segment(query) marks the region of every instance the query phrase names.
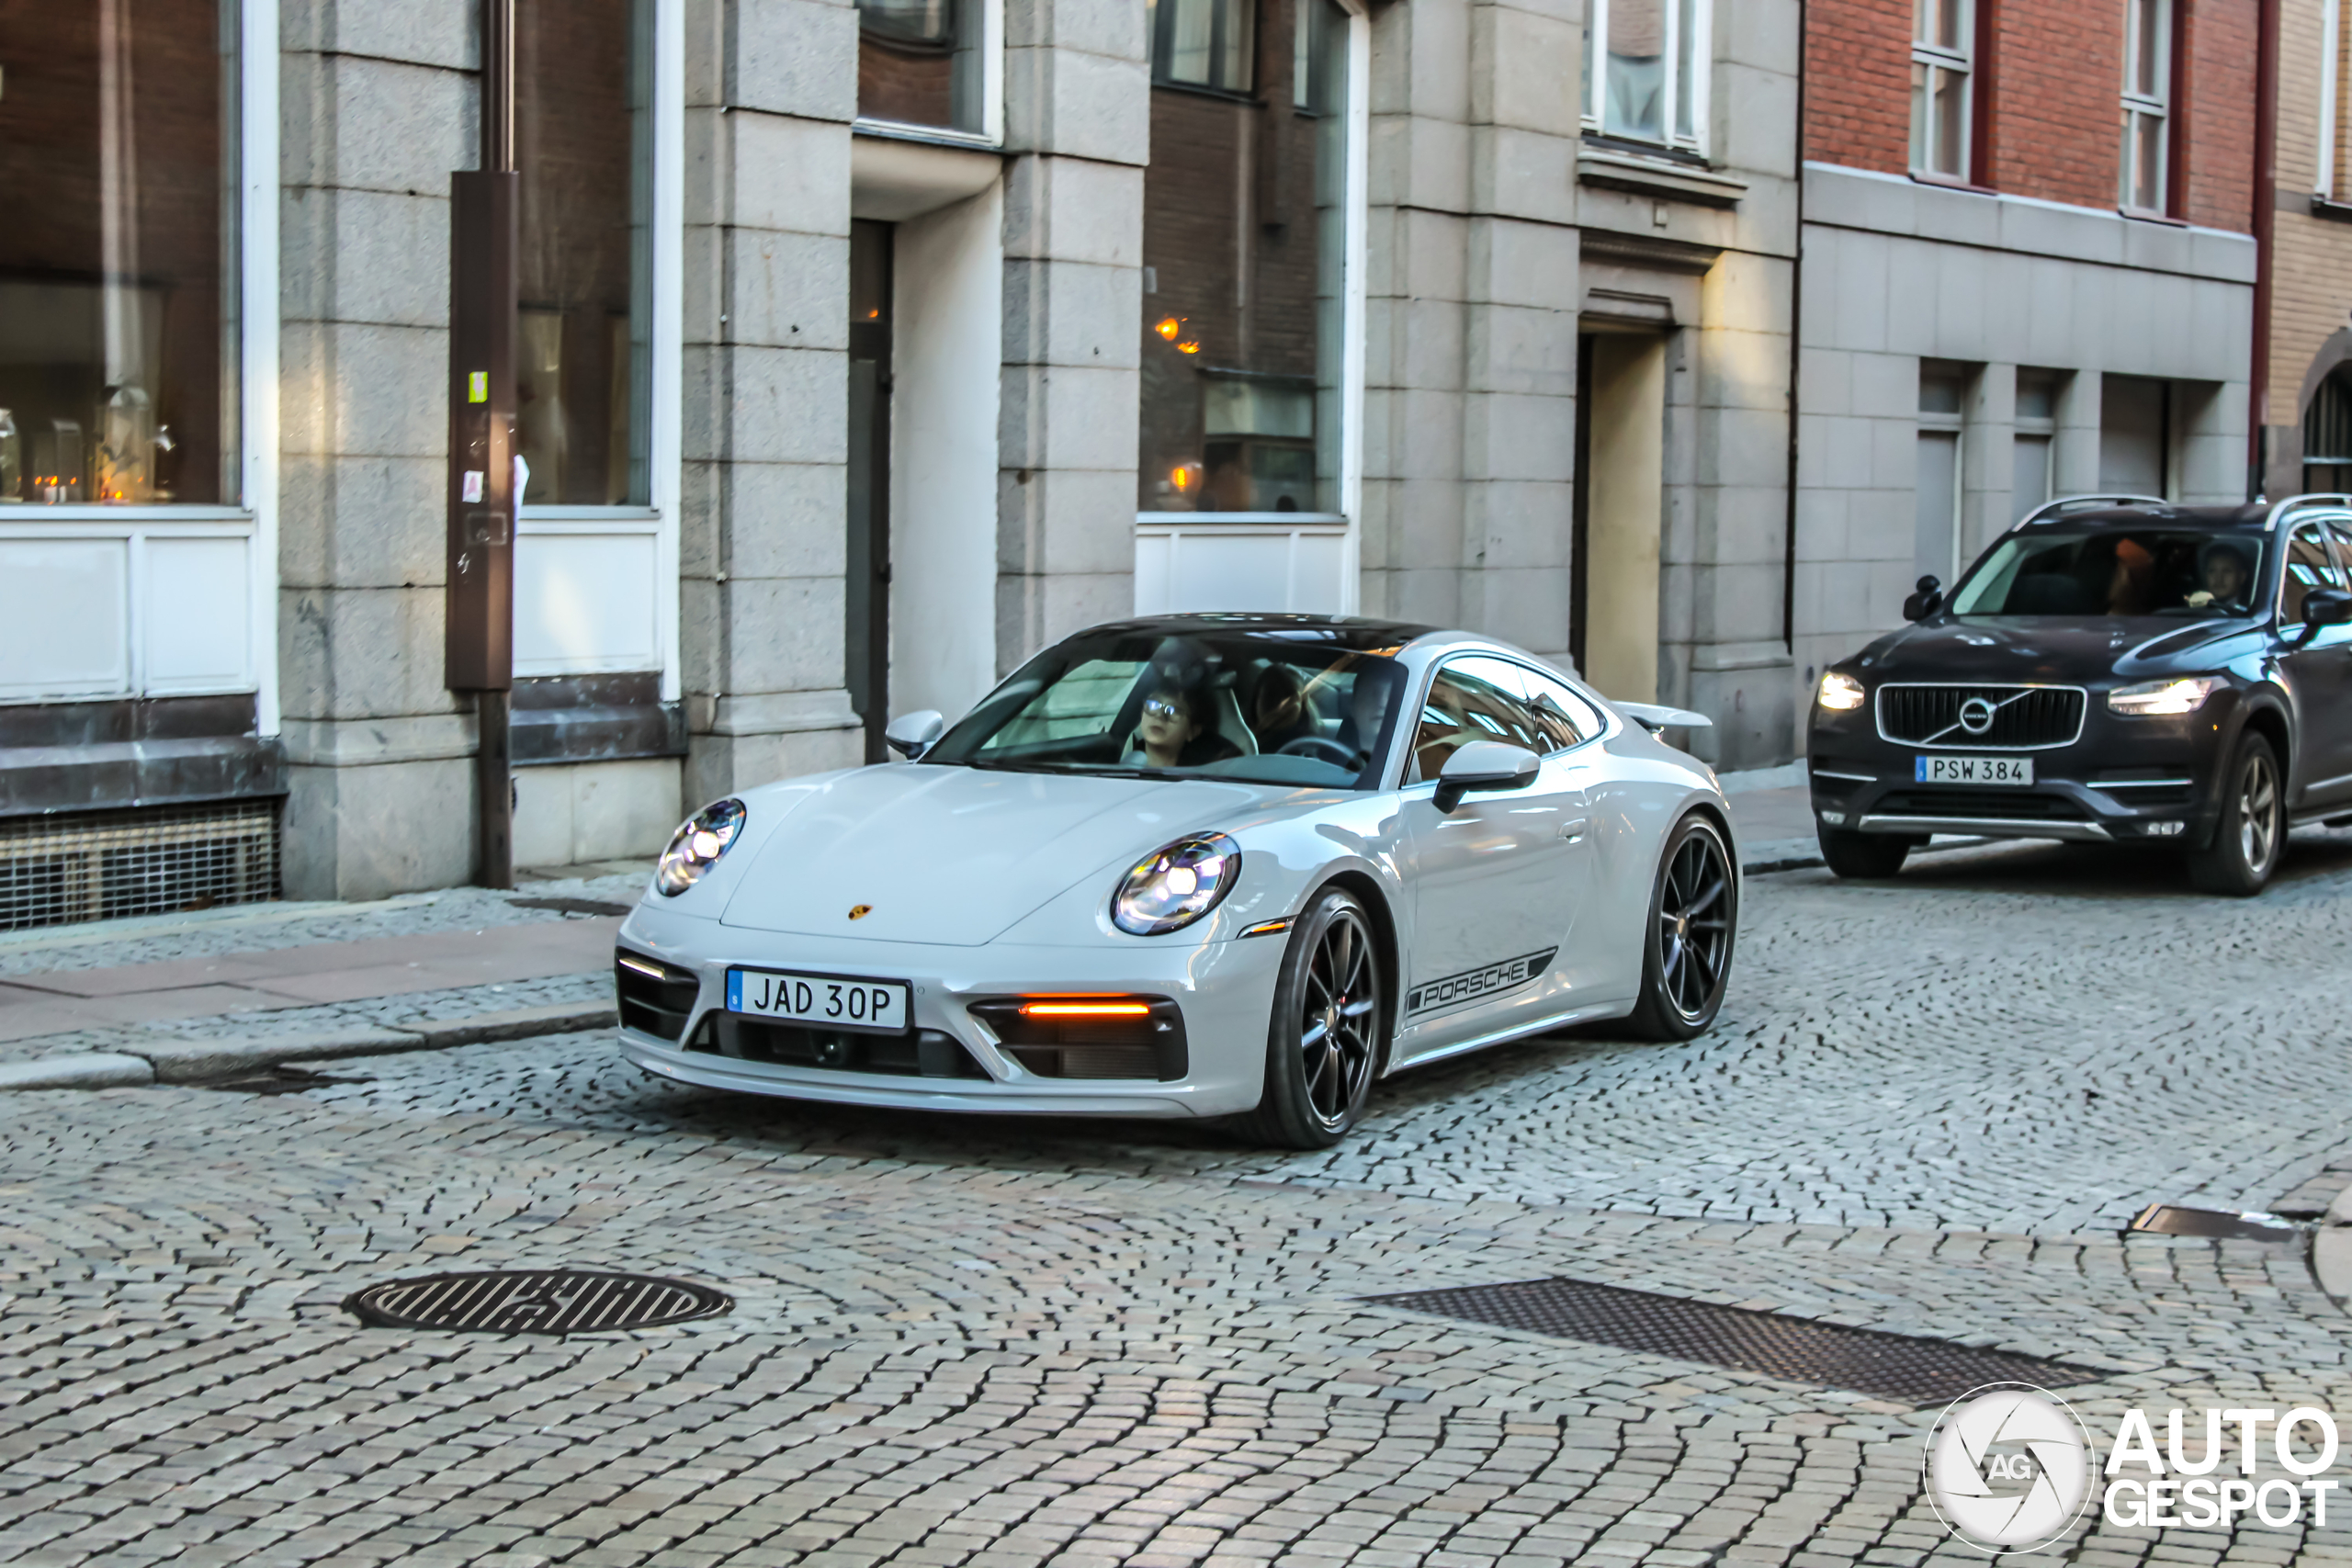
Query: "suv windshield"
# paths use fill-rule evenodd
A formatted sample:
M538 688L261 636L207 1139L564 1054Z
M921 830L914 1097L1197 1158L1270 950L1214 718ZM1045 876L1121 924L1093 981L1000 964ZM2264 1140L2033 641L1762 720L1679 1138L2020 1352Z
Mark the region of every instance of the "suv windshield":
M1949 604L1953 615L1996 616L2223 616L2247 614L2259 595L2262 536L2244 532L2197 531L2177 527L2076 530L2038 528L2003 539L1954 592Z
M1275 632L1217 631L1173 637L1137 631L1086 633L1048 649L1017 671L924 754L921 761L1011 770L1150 777L1207 776L1283 785L1367 788L1374 786L1405 687L1404 670L1387 652L1350 649L1327 634L1304 629Z

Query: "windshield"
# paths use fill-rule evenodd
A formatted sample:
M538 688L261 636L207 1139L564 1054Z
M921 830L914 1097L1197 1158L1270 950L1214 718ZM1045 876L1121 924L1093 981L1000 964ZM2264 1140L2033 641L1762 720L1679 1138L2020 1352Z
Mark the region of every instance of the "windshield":
M1951 596L1951 612L1959 615L2044 616L2224 616L2248 614L2259 592L2262 538L2255 535L2165 528L2067 531L2038 528L2003 539Z
M1147 777L1216 777L1282 785L1368 788L1375 786L1405 685L1403 668L1385 654L1341 648L1328 634L1302 629L1278 632L1219 631L1171 637L1138 631L1086 633L1048 649L1016 672L923 755L922 761L1042 773L1056 772Z

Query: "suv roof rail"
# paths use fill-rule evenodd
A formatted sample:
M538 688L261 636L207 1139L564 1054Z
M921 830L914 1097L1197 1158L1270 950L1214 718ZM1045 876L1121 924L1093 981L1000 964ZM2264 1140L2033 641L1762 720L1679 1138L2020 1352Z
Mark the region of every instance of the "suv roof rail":
M2021 525L2030 525L2052 521L2075 512L2130 504L2170 505L2164 498L2120 492L2108 492L2074 495L2054 499L2037 508L2025 518Z
M2263 524L2266 532L2273 528L2280 518L2291 510L2313 504L2338 507L2352 508L2352 495L2337 492L2308 492L2289 496L2272 503Z

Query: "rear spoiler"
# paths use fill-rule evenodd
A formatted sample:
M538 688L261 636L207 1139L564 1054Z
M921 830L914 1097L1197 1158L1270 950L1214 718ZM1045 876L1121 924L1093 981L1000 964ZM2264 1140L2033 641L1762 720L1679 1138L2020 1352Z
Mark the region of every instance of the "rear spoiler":
M1713 720L1702 714L1666 705L1617 701L1612 701L1611 705L1626 717L1654 733L1668 728L1713 728Z

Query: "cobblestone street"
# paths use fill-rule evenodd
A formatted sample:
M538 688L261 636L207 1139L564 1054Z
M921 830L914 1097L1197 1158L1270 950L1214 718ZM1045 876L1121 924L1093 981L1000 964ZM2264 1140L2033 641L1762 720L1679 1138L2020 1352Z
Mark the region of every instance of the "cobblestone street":
M2245 903L2193 897L2165 862L2040 845L1933 856L1891 885L1837 885L1817 869L1757 876L1723 1023L1686 1047L1591 1036L1537 1041L1390 1081L1355 1138L1322 1156L1265 1154L1209 1127L957 1121L729 1099L640 1076L597 1033L331 1064L328 1082L285 1094L171 1087L0 1095L0 1560L10 1563L1130 1564L1749 1564L1983 1561L1948 1535L1920 1492L1921 1441L1937 1409L1366 1304L1368 1295L1559 1275L2057 1358L2106 1370L2070 1398L2103 1445L2128 1406L2217 1405L2352 1407L2345 1312L2315 1285L2302 1247L2120 1234L2150 1201L2256 1210L2351 1183L2352 833L2299 837L2278 886ZM674 1329L552 1339L363 1330L339 1304L360 1285L438 1268L628 1269L704 1280L735 1296L731 1314ZM2352 1562L2352 1497L2320 1528L2163 1530L2103 1523L2095 1504L2058 1554L2084 1563Z

